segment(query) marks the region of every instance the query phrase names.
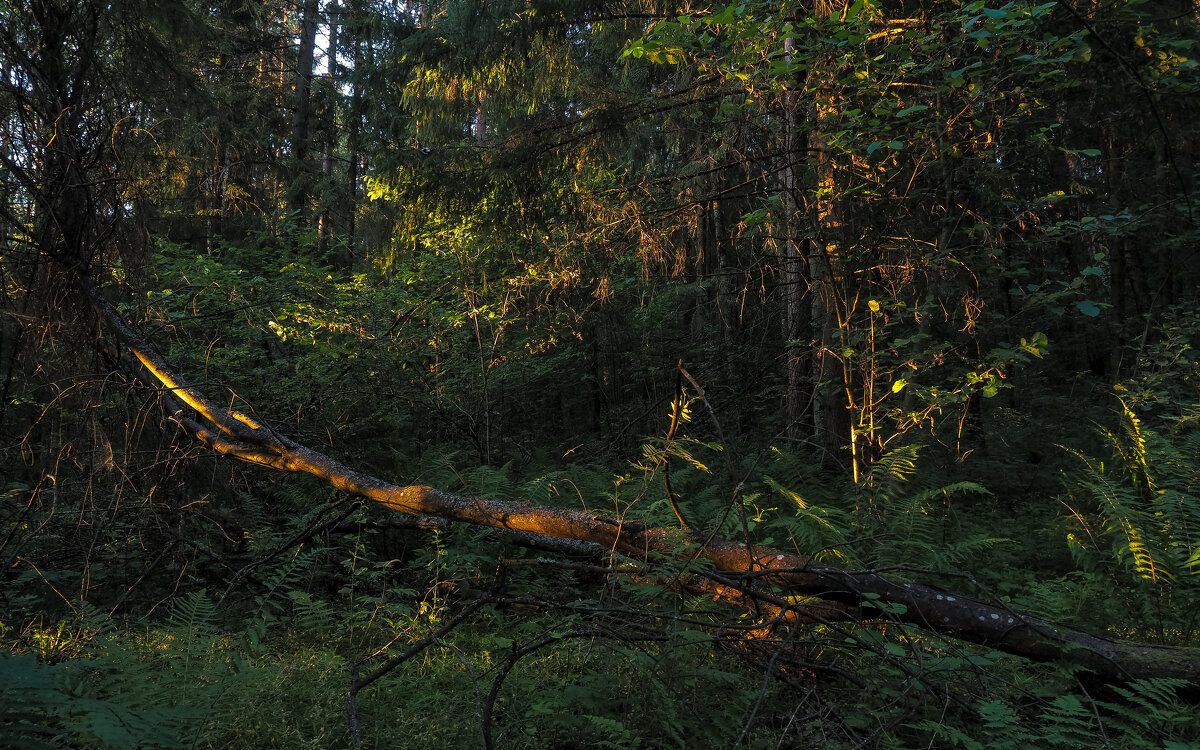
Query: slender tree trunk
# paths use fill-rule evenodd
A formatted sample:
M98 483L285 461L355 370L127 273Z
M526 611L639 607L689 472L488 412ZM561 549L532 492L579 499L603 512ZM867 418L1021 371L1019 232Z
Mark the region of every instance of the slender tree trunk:
M831 101L835 72L823 70L818 63L809 71L808 90L813 92L810 118L813 124L806 145L812 157L817 190L808 203L808 215L812 223L812 240L806 244L805 264L811 289L810 306L816 344L813 351L813 405L814 439L822 449L822 464L843 466L842 449L848 445L851 450L849 466L856 482L859 477L860 462L857 450L855 428L849 409L853 392L852 373L838 354L841 333L846 322L842 306L840 258L848 232L845 221L845 206L838 194L837 165L823 138L834 124L838 113L836 103ZM846 0L819 0L815 8L820 21L842 11Z
M362 99L361 86L357 79L362 73L364 62L362 51L362 36L363 11L359 0L350 0L348 6L351 22L349 29L343 29L343 45L349 44L353 50L353 71L355 75L351 80L351 88L349 112L347 127L347 170L346 183L348 198L348 214L346 220L346 242L351 243L355 236L358 205L358 189L361 145ZM346 38L347 30L351 35Z
M321 211L318 222L319 250L323 255L328 252L332 229L332 207L334 191L328 189L333 183L335 149L338 138L337 109L338 93L337 70L337 57L340 15L342 11L335 0L331 0L326 7L329 40L327 53L326 80L328 95L322 158L322 175L325 188L320 203Z
M217 230L216 223L218 218L224 219L227 189L225 181L228 175L229 149L225 136L227 115L223 100L218 97L214 103L215 113L212 131L212 164L207 189L203 194L203 207L205 211L205 250L207 255L211 255L214 248L214 241ZM216 60L216 76L220 78L229 61L226 55L222 54Z
M474 126L475 137L478 145L484 145L486 141L486 90L481 88L478 92L476 115Z
M318 23L318 0L305 0L302 13L295 81L291 135L293 170L290 206L300 224L304 224L311 190L309 167L306 163L308 156L312 82L316 32Z
M796 198L797 189L795 169L804 136L800 133L797 92L790 86L784 94L785 126L786 130L784 141L785 158L783 203L785 235L782 248L782 332L784 340L784 362L787 379L784 414L787 421L787 434L793 439L803 439L802 421L811 399L806 383L803 350L809 337L811 318L805 304L805 295L810 289L804 270L805 263L800 250L801 241L799 237L803 225ZM790 62L796 40L790 37L784 40L785 57Z

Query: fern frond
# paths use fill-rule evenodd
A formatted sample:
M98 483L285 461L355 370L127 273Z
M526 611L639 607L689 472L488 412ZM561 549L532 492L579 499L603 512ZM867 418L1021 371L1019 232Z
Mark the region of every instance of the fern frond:
M1125 516L1117 519L1126 541L1119 554L1129 555L1133 560L1135 572L1143 577L1157 583L1162 578L1171 579L1170 574L1161 569L1155 556L1143 540L1142 535L1138 528L1133 525L1129 517Z
M216 617L216 609L215 605L204 588L175 599L172 603L171 614L172 622L192 633L204 633L212 631Z
M505 502L512 502L518 494L518 484L514 479L513 462L498 467L482 465L455 473L455 480L447 485L468 496L486 497Z
M967 481L962 481L916 493L910 498L913 502L923 507L935 500L948 498L953 495L969 493L973 494L990 495L994 493L978 483Z
M1081 702L1077 696L1068 694L1056 697L1042 712L1041 718L1044 723L1043 736L1045 743L1052 745L1077 746L1089 746L1095 743L1098 733L1094 723L1095 719L1092 711Z
M295 621L299 628L307 637L318 639L333 630L335 622L335 612L328 602L312 597L310 593L299 591L289 591L288 596L295 605Z
M961 747L967 750L985 750L985 745L954 726L930 720L925 720L909 726L917 730L928 733L936 742L930 742L929 747Z
M794 514L777 519L786 529L800 548L815 554L822 560L831 558L846 561L847 557L844 547L848 541L842 529L850 528L849 516L837 509L824 507L807 502L800 494L784 486L770 477L764 477L764 481L774 491L790 501L794 509Z
M1096 502L1105 532L1113 537L1113 558L1127 563L1135 575L1159 586L1177 584L1180 576L1195 572L1200 563L1200 499L1196 495L1200 474L1195 465L1159 434L1144 427L1132 409L1122 402L1124 427L1122 437L1107 433L1117 462L1117 473L1085 460L1086 467L1074 481L1075 491Z
M1174 704L1177 700L1178 691L1185 689L1189 686L1189 681L1178 678L1145 678L1129 682L1127 687L1115 686L1110 686L1112 690L1130 702L1140 706L1152 715L1157 712L1160 708Z
M1009 705L1001 701L990 701L982 704L978 709L990 739L989 747L994 748L1003 747L1024 748L1037 746L1038 737L1022 725L1019 718Z
M266 586L266 591L255 596L255 601L257 606L255 618L272 617L284 613L287 600L287 592L299 588L299 583L311 568L319 550L306 548L260 573L260 581Z
M907 482L916 471L920 447L916 445L907 445L895 448L882 455L868 470L862 486L871 487L877 502L887 503L897 485Z

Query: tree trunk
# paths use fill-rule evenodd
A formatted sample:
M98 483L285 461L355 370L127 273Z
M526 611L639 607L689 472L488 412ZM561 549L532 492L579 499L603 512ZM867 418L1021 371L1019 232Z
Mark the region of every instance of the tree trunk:
M337 105L338 95L337 66L338 34L341 9L335 0L331 0L326 7L329 40L327 53L326 79L328 94L325 127L322 140L322 159L323 195L320 201L320 213L318 221L319 250L321 254L327 254L332 233L332 212L333 192L329 188L333 182L335 148L338 140Z
M38 52L20 53L30 68L32 124L37 131L40 173L30 173L14 168L14 174L30 176L36 182L24 186L37 200L34 216L34 233L39 247L56 257L86 264L90 250L88 237L92 214L95 209L91 180L84 173L83 163L89 158L89 145L83 141L86 129L85 116L92 103L85 100L87 86L95 62L93 54L99 10L90 4L35 3L31 11L37 18ZM20 46L20 40L6 38L4 48Z
M291 140L293 167L293 183L290 190L291 199L289 203L292 211L296 213L298 223L303 224L308 207L309 194L311 190L309 168L306 163L309 146L309 123L311 99L311 91L318 9L317 0L305 0L301 21L293 106L294 107L291 132Z
M787 378L785 409L788 436L793 439L802 439L801 421L810 404L810 394L805 385L805 365L803 357L803 346L809 338L812 319L804 298L810 290L804 271L805 264L800 249L800 228L803 224L796 199L796 186L795 166L804 136L799 132L797 92L790 86L784 94L785 124L785 158L783 203L785 235L782 256L783 301L782 310L785 367ZM794 49L794 39L790 37L784 40L785 57L789 63Z
M362 32L363 12L359 0L350 0L347 7L351 24L347 29L342 29L343 45L350 45L353 50L353 71L347 127L347 168L346 183L348 198L348 214L346 220L345 234L348 242L355 238L358 203L358 188L360 160L362 113L362 92L358 77L362 72L363 61L361 36ZM348 245L347 252L353 255L352 247Z
M821 598L851 612L869 599L873 605L858 612L864 618L883 617L1034 660L1061 660L1075 665L1095 679L1114 681L1156 677L1194 678L1200 671L1200 649L1152 646L1096 636L981 600L948 593L923 584L893 581L870 571L853 571L817 564L803 555L722 540L699 541L682 531L607 518L591 513L455 496L427 486L396 486L343 465L325 455L294 442L250 416L222 408L188 385L140 338L87 278L80 278L79 287L109 331L123 342L141 376L159 384L171 420L219 453L263 466L313 475L348 495L364 497L398 512L593 544L642 562L702 559L709 561L715 572L702 573L716 590L729 589L737 595L778 605L786 616L799 614L793 603L774 592L789 592Z
M487 139L486 132L486 89L480 88L477 94L477 104L476 115L474 125L474 132L477 145L485 145Z

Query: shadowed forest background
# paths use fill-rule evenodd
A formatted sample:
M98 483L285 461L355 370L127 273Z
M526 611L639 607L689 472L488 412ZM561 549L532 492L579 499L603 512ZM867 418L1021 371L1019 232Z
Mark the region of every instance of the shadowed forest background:
M546 0L216 0L0 0L0 746L27 748L321 747L436 748L1200 748L1200 498L1200 194L1200 8L1191 0L756 1L728 4Z

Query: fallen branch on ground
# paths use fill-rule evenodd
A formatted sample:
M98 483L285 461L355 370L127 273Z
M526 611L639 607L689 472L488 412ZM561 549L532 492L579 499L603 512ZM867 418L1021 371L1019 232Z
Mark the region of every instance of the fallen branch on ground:
M1075 665L1100 680L1117 681L1154 677L1194 678L1200 671L1200 649L1156 646L1093 635L1002 606L917 583L895 581L873 572L853 571L816 563L806 556L714 538L703 544L686 532L583 512L457 496L426 486L397 486L356 470L285 437L253 417L217 406L181 379L124 320L90 280L82 277L78 284L108 330L124 344L143 377L160 386L172 420L220 454L279 470L307 473L352 496L366 498L398 512L595 545L639 561L669 558L705 560L722 577L716 592L728 588L732 598L757 596L745 578L749 573L758 584L831 602L840 610L857 608L867 599L877 605L859 610L864 617L883 616L933 632L1039 661L1059 660ZM757 598L790 606L788 601L759 591Z

